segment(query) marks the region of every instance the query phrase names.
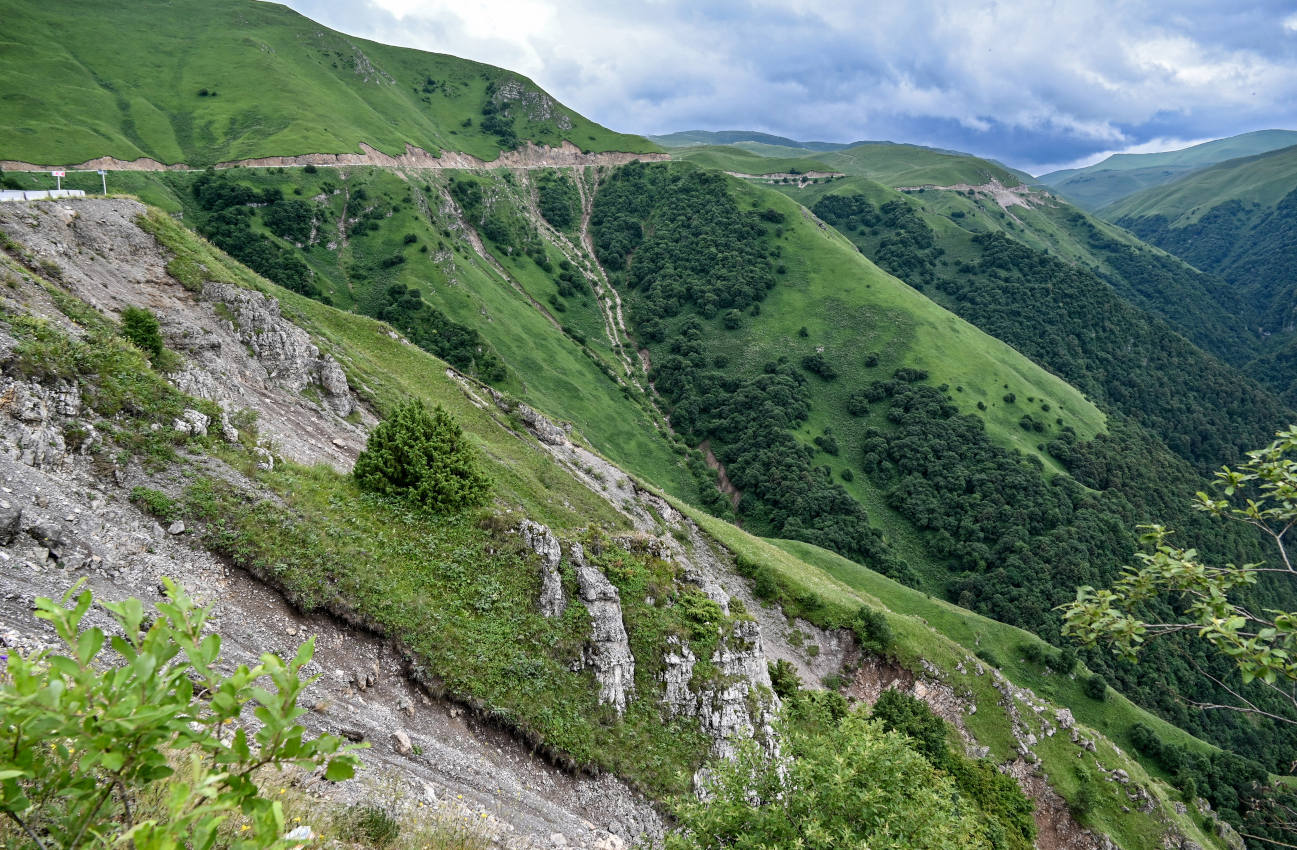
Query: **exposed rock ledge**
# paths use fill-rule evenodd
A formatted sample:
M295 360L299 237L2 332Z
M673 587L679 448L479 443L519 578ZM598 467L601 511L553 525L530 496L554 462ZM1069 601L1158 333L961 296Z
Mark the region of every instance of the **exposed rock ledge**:
M528 142L515 151L502 151L498 158L489 162L461 152L444 151L437 155L406 142L404 153L395 155L386 154L363 142L359 143L360 153L316 153L235 160L218 163L217 168L244 167L329 166L376 166L433 169L533 168L608 165L620 165L635 161L663 161L671 159L668 153L644 153L616 152L585 153L566 139L559 147L538 146ZM57 166L75 170L174 171L199 170L184 163L167 164L145 157L129 161L106 156L71 165L41 165L18 161L0 160L0 171L45 171Z

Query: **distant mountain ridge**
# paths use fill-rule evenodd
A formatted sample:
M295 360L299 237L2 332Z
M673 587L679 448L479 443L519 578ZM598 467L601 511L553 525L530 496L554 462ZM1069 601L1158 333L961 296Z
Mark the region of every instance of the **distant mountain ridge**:
M1038 181L1057 190L1079 206L1092 212L1145 189L1166 184L1196 170L1235 158L1251 156L1297 144L1297 131L1274 129L1253 132L1203 143L1178 150L1143 154L1115 154L1096 164L1082 168L1061 170L1039 175Z
M1266 339L1260 357L1246 368L1281 394L1290 404L1297 400L1297 380L1293 379L1297 355L1297 295L1293 270L1297 262L1297 145L1254 156L1235 159L1196 171L1168 184L1140 192L1105 208L1101 214L1147 241L1208 272L1220 275L1235 288L1238 307L1222 317L1237 327L1259 331Z

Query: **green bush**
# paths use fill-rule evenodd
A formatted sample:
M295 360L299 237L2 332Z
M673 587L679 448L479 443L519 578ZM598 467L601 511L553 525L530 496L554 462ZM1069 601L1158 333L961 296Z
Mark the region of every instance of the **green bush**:
M880 654L886 653L890 647L893 639L893 634L885 615L867 606L862 605L858 610L852 622L852 628L855 635L862 647Z
M146 308L128 307L122 311L121 318L123 336L153 360L162 353L163 345L159 322L155 314Z
M360 487L377 493L400 497L438 513L453 513L485 503L489 496L490 480L478 467L475 452L452 417L439 405L429 411L419 399L400 407L371 433L365 449L357 459L353 474Z
M223 822L235 816L244 820L238 840L221 845L244 850L283 846L284 814L281 802L263 797L255 781L260 768L323 768L326 780L348 779L359 762L338 737L325 735L309 740L296 720L305 711L296 705L305 685L300 672L312 657L313 642L304 643L290 662L267 653L255 667L240 666L227 676L220 671L220 637L205 631L205 615L176 584L164 579L167 597L148 618L139 599L102 604L121 633L108 638L100 628L82 629L81 623L93 603L91 592L72 588L59 605L48 598L36 599L37 617L51 623L66 655L48 651L0 658L0 812L31 841L9 847L134 847L140 850L210 849ZM254 706L259 723L253 733L234 723ZM103 653L106 640L112 645L111 659ZM181 773L173 764L183 757Z
M962 804L951 782L906 744L904 737L886 731L859 712L850 712L823 734L808 734L794 728L785 736L783 769L772 763L752 740L740 744L735 759L717 762L705 784L706 797L700 800L691 795L677 801L674 810L682 829L666 839L670 850L701 850L715 848L800 847L812 850L847 847L896 848L936 848L984 846L983 824Z
M1106 698L1107 686L1106 680L1101 676L1096 674L1086 679L1083 686L1083 690L1086 696L1093 700L1102 701Z

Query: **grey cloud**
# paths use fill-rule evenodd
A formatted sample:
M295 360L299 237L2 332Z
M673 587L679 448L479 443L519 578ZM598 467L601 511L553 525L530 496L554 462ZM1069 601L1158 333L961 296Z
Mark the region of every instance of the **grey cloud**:
M986 0L921 0L913 3L822 0L663 0L623 4L578 0L552 4L545 25L520 33L470 32L458 7L444 0L416 4L407 0L289 0L289 5L327 25L363 36L503 65L529 75L564 102L599 122L626 132L659 132L680 129L757 129L794 137L845 141L877 137L963 149L1029 169L1161 139L1193 139L1273 126L1297 127L1297 35L1282 24L1294 10L1290 2L1258 2L1237 9L1213 0L1135 3L1118 0Z

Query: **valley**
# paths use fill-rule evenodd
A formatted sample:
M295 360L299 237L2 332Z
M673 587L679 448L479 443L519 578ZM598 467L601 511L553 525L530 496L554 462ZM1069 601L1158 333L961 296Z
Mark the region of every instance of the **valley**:
M783 847L820 831L888 847L1263 849L1289 840L1295 732L1285 695L1183 629L1137 661L1072 641L1067 609L1081 587L1111 587L1139 557L1141 529L1162 522L1209 564L1255 564L1272 557L1253 528L1223 523L1192 503L1222 466L1239 466L1295 420L1287 254L1290 160L1283 130L1041 177L953 150L887 142L805 143L767 133L692 131L648 138L613 132L564 106L525 77L490 65L357 39L265 2L132 0L91 27L61 2L18 5L28 43L0 55L5 89L44 76L43 95L0 99L0 179L7 188L46 188L51 167L72 169L63 184L97 196L104 168L111 195L0 204L0 639L23 656L56 644L30 610L84 585L100 599L162 601L164 575L206 604L235 664L316 639L300 724L365 745L358 779L337 783L303 769L282 782L323 847L739 847L746 833ZM374 491L351 471L378 431L417 404L445 418L479 471L480 502L442 510ZM1297 588L1279 574L1234 590L1254 611L1297 611ZM1154 597L1144 609L1153 624L1185 616L1184 598ZM115 53L95 40L107 26L152 49ZM387 842L347 824L361 813L396 830ZM178 59L199 25L220 34ZM1253 712L1200 710L1243 698ZM54 120L50 100L76 104Z

